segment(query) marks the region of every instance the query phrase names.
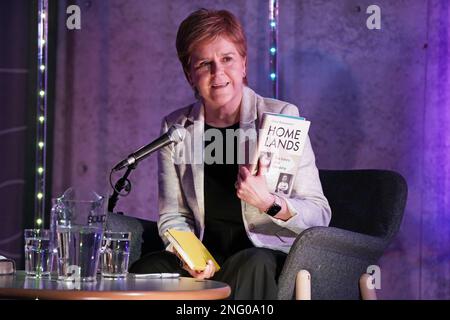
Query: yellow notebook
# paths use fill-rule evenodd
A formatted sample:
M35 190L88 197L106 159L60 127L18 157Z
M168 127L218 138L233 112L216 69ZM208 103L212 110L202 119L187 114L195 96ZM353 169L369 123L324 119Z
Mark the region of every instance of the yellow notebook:
M220 267L216 261L200 240L196 236L193 232L189 231L182 231L174 229L168 229L164 234L175 248L179 254L183 259L188 266L193 270L202 271L206 268L208 260L212 260L216 268L216 272L220 270Z

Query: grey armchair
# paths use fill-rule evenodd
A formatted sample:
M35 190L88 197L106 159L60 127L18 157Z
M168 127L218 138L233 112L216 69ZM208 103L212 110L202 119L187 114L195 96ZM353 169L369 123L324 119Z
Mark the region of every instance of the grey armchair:
M307 270L311 276L311 299L360 299L359 278L366 272L368 265L375 265L398 231L402 219L407 197L407 184L402 176L392 171L382 170L320 170L320 177L325 195L330 203L332 214L332 219L329 227L312 227L299 234L289 253L279 279L278 299L289 300L294 298L296 278L299 270ZM158 234L156 223L110 212L107 221L108 228L112 230L128 230L133 232L131 247L130 265L140 257L146 253L163 249L163 244Z

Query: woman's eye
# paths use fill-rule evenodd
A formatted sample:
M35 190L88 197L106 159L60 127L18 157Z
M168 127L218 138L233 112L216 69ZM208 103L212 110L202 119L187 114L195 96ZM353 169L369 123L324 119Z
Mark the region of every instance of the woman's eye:
M224 57L223 60L225 62L230 62L232 59L232 57Z
M205 62L201 62L197 67L197 69L202 69L200 68L208 67L210 66L210 62L206 61Z

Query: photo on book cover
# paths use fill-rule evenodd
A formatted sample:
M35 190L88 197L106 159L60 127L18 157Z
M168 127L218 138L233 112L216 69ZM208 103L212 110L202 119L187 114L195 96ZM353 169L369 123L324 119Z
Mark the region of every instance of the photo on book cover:
M280 173L279 176L276 189L275 192L278 193L285 194L289 194L289 192L293 175L285 173Z

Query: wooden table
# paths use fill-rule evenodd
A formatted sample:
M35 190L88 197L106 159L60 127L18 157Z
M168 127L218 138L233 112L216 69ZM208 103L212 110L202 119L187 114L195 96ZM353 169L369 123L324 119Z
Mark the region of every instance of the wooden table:
M191 278L182 277L173 279L137 279L130 277L119 279L110 279L99 276L96 282L81 282L75 283L59 281L54 277L40 279L27 277L23 271L17 271L15 275L0 275L0 298L42 299L61 300L140 300L204 300L225 299L230 295L231 289L227 284L216 281L208 280L198 280Z

